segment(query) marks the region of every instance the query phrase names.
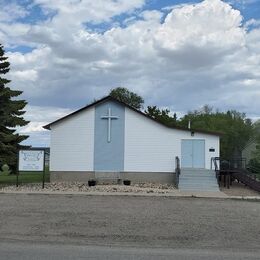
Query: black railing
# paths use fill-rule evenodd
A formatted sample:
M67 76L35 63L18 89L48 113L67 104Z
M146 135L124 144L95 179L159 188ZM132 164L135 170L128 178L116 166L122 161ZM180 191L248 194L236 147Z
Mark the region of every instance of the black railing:
M214 169L216 174L216 177L219 183L219 178L220 162L220 158L218 157L212 157L211 160L211 169Z
M216 173L216 177L218 178L219 185L222 179L224 182L224 188L226 185L229 189L229 187L236 178L239 182L243 183L251 188L255 190L260 191L260 177L259 179L260 174L259 169L257 169L253 167L248 166L246 163L246 159L244 158L233 158L229 160L226 160L219 157L215 157L211 159L211 169L214 169Z
M176 186L178 189L179 181L179 176L181 173L180 164L180 160L178 156L176 156L175 159L175 167L176 181L175 179Z
M218 157L212 157L211 160L211 169L214 169L215 171L220 170L231 170L242 169L246 169L247 165L246 164L246 159L244 158L233 158L228 160Z

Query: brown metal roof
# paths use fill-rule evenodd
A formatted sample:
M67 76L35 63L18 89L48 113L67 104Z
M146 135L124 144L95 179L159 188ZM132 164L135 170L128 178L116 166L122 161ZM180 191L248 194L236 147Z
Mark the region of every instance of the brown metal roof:
M61 118L48 124L42 127L45 129L51 130L51 125L53 125L66 119L71 117L76 114L80 113L81 111L86 110L97 105L105 102L110 100L120 104L126 107L127 107L135 112L140 114L145 117L168 128L186 131L193 132L203 133L213 135L219 136L223 135L223 133L211 131L195 129L189 129L184 127L174 126L169 126L165 124L158 120L157 120L141 111L136 109L125 103L111 96L107 96L86 106Z

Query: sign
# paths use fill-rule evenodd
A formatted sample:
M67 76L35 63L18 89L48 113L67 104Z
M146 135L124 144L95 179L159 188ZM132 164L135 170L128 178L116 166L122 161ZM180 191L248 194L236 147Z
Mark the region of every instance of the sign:
M19 159L18 170L21 171L40 171L40 172L44 171L44 150L20 150L19 153Z

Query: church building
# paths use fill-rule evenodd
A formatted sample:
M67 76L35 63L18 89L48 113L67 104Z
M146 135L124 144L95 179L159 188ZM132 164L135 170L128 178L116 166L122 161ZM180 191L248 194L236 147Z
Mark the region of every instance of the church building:
M187 128L171 127L167 126L138 110L110 96L108 96L93 103L47 125L43 127L51 131L50 158L50 167L51 181L85 181L102 176L102 177L117 175L119 179L127 179L133 182L143 182L174 183L175 179L176 157L180 158L180 165L181 169L192 169L211 170L211 158L215 157L219 157L219 134L213 132L192 130Z

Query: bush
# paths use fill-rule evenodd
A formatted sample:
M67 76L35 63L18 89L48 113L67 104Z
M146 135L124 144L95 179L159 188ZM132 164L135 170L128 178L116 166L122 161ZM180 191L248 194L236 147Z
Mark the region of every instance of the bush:
M251 159L248 164L248 168L254 173L260 173L260 161L256 159Z
M0 174L3 175L9 175L11 172L9 166L7 164L3 164L5 165L2 165L1 169L3 170L1 172L0 170Z

